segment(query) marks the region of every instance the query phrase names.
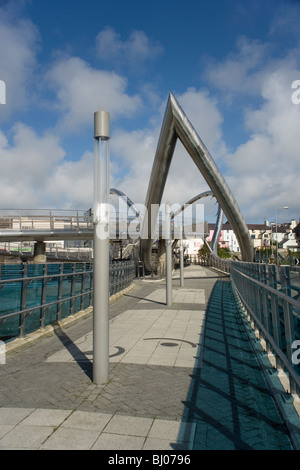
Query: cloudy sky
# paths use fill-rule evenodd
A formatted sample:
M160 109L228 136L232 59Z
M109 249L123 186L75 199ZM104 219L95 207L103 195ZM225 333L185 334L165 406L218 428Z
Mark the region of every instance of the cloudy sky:
M300 2L289 0L214 0L58 0L0 0L0 79L6 84L6 103L0 105L0 208L17 208L88 209L93 203L93 113L99 109L110 111L111 137L111 186L123 190L136 204L144 202L168 95L172 91L221 170L247 222L261 223L266 219L273 221L276 208L279 221L300 218L300 94L291 86L300 76ZM183 203L209 187L178 140L163 199L176 203ZM212 200L205 210L208 219L216 214L216 204Z

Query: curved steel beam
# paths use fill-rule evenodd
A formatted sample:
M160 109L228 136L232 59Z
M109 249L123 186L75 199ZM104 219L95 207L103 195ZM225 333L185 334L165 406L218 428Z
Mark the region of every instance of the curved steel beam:
M110 188L110 194L113 195L115 195L124 198L128 207L129 208L134 210L137 218L140 214L140 212L136 207L132 200L124 193L120 190L115 188Z
M201 199L205 197L211 196L213 197L214 196L212 191L208 190L195 196L191 199L182 205L175 213L171 213L171 220L175 218L178 214L184 211L187 206L192 204ZM172 247L175 247L178 241L178 239L175 239L172 244ZM209 246L209 248L211 252L211 248ZM205 242L205 237L204 240Z
M186 206L190 205L204 197L212 196L213 197L214 195L212 191L209 190L199 194L188 201L179 208L176 212L171 214L171 219L175 218L176 216L186 208Z
M222 228L223 223L223 219L224 213L220 205L219 204L218 210L215 228L214 231L211 245L211 249L214 254L217 255L217 251L218 243L220 236Z
M204 237L204 242L211 252L217 255L217 248L222 228L223 223L223 219L224 213L219 203L218 205L218 209L216 223L213 235L211 246L207 243ZM188 201L179 208L176 212L171 214L171 219L173 219L189 205L194 203L202 198L210 196L215 197L212 191L208 190L199 194ZM178 240L174 240L173 246L175 246Z
M172 93L170 93L161 130L152 170L147 194L145 204L147 211L148 221L144 220L141 244L141 253L143 257L146 268L151 270L151 252L153 241L151 234L151 220L157 220L158 209L161 201L173 154L175 149L177 138L179 138L213 192L232 227L237 237L241 249L242 259L246 261L252 261L253 257L253 250L249 233L247 226L236 202L226 182L208 151Z

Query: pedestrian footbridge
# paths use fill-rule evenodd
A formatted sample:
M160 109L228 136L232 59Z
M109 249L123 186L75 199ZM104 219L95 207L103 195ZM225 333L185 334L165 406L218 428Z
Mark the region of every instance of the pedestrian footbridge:
M54 449L201 450L300 449L299 403L300 383L300 268L252 263L253 249L247 227L233 196L211 156L174 97L170 94L153 165L142 217L137 206L128 198L124 224L120 213L105 226L111 239L136 239L139 247L137 260L110 264L109 355L109 383L98 385L92 381L93 334L92 325L93 299L93 262L23 264L13 268L0 265L0 294L2 298L0 320L0 449ZM193 265L184 268L183 273L173 272L170 286L170 269L166 278L153 276L152 251L154 242L158 241L163 252L162 220L158 222L158 213L177 138L181 141L211 189L190 201L211 195L219 202L216 229L207 266ZM37 258L46 240L90 240L95 236L91 211L23 214L1 211L0 216L0 242L9 243L34 241L37 246ZM242 261L224 261L215 256L223 212L234 229L241 249ZM168 245L178 237L168 220ZM141 278L135 261L142 262L145 269ZM158 229L152 231L151 219L158 223ZM118 190L111 190L115 196L126 196ZM179 239L185 226L179 223Z
M239 267L234 264L219 267L192 265L184 268L184 286L178 271L174 271L172 278L172 306L166 305L166 284L165 279L137 278L110 305L110 322L109 383L97 386L92 380L92 306L67 318L61 318L36 332L6 343L6 356L0 367L0 449L50 449L205 450L299 450L299 409L298 346L299 284L299 272L294 268L284 274L275 266L267 270L265 282L258 280L258 265L242 262ZM25 322L31 317L28 310Z

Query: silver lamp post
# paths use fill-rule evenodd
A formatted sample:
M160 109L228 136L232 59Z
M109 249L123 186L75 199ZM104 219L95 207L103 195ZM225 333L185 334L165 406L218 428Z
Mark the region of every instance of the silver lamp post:
M183 287L184 287L184 262L183 243L183 228L181 224L180 229L180 249L179 247L180 253L180 286Z
M109 310L109 206L109 144L110 136L109 113L105 111L98 111L94 113L94 210L93 214L94 234L93 240L94 248L93 301L93 382L97 384L107 383L109 376L109 320L108 316Z
M165 241L166 249L166 302L167 306L172 306L172 254L171 231L171 212L170 203L167 202L165 206L166 216L166 237Z

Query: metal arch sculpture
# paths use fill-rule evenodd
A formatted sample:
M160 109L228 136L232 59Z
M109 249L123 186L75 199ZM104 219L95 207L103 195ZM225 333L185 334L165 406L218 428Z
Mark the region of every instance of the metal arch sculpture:
M218 242L219 240L222 228L223 222L224 213L220 205L219 204L218 210L215 228L213 233L212 244L211 242L212 249L212 253L216 255L217 255Z
M204 241L208 247L210 251L211 252L215 254L217 253L217 249L218 241L219 240L223 222L223 216L224 214L222 209L220 205L218 205L218 210L216 224L215 229L213 235L212 242L211 246L207 244L205 238ZM171 214L171 219L173 219L188 206L205 197L211 196L214 197L213 191L207 190L195 196L188 201L179 208L176 212Z
M140 214L140 212L137 208L133 202L125 193L118 189L114 188L110 188L110 195L113 195L121 197L124 199L129 209L133 209L137 218Z
M146 268L151 270L151 252L153 241L150 232L151 220L157 219L158 208L161 202L162 197L171 162L176 144L177 138L179 138L216 197L218 202L231 225L237 237L241 250L242 259L245 261L253 261L253 250L249 233L247 226L236 202L226 182L207 149L175 98L170 92L167 104L149 183L145 204L147 211L148 220L144 222L141 243L141 252Z

